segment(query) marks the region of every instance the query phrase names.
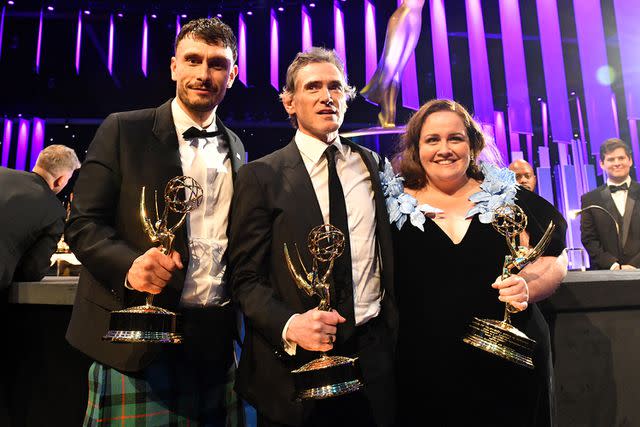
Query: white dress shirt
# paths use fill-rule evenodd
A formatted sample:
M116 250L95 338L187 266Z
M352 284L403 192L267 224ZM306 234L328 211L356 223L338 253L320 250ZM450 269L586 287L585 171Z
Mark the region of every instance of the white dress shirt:
M229 303L229 298L225 291L224 284L226 267L227 233L228 217L233 191L232 167L229 155L229 149L221 137L196 138L185 141L181 134L192 126L201 129L182 109L175 98L171 104L172 113L179 143L179 149L183 173L196 179L203 188L203 200L200 206L189 213L186 222L190 258L180 302L182 306L200 306L223 305ZM205 122L210 124L203 127L208 131L216 131L216 108Z
M611 194L614 201L615 205L619 212L621 216L624 216L627 197L628 195L628 191L622 190L617 191ZM626 180L622 183L618 184L611 182L608 178L607 185L621 185L626 183L629 187L631 184L631 177L628 176Z
M374 195L369 171L359 153L352 151L350 147L341 143L338 137L333 143L338 149L336 156L336 166L345 197L348 221L351 252L355 321L355 325L362 325L379 314L381 307L380 263L376 249L376 217ZM312 182L325 224L330 222L328 174L327 160L324 153L329 145L297 130L295 141ZM295 346L285 340L287 328L291 320L290 318L283 330L283 339L286 351L290 354L295 354Z

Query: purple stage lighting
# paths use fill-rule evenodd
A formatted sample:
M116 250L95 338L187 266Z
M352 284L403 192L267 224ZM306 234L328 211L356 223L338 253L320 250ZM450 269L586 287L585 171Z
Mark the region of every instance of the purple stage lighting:
M18 138L15 165L15 170L25 170L26 166L26 159L29 136L29 121L25 119L19 119L18 130Z
M377 56L376 30L375 19L375 5L369 0L365 0L364 7L365 29L365 70L366 82L370 81L376 70L378 61Z
M515 132L529 134L533 133L531 117L531 111L526 70L525 58L521 24L519 4L517 0L499 0L499 6L502 40L507 97L507 101L511 115L509 119L511 129Z
M311 3L308 5L312 8L315 8L316 6L316 4L315 3Z
M116 15L120 18L122 18L124 16L123 13L121 13L121 12Z
M0 16L0 59L2 56L2 44L3 36L4 22L6 7L3 6L2 9Z
M108 52L107 63L109 74L113 76L113 61L114 39L114 23L113 14L111 14L109 21L109 29L108 48Z
M89 10L85 10L84 13L86 15L90 15L91 13L91 11Z
M36 74L39 74L40 61L41 51L42 36L43 22L43 9L40 10L38 31L37 44L36 53L35 66Z
M141 52L141 65L142 71L145 77L147 77L147 66L148 44L148 25L147 16L144 14L143 21L142 47Z
M29 170L32 170L35 165L38 156L42 150L44 146L45 130L45 121L42 119L34 117L33 122L33 126L31 140L30 161L30 165Z
M9 0L7 3L9 4L7 5L14 5L15 4L13 0Z
M8 119L4 119L4 126L2 142L2 151L1 164L4 168L8 166L8 161L12 134L12 130L13 122Z
M278 28L278 22L276 13L272 8L270 11L270 84L278 91L280 90L279 85L279 77L278 73L279 67L279 51Z
M407 61L401 76L401 90L403 106L415 110L419 109L420 105L418 93L417 74L416 68L415 51L413 51ZM398 0L396 5L401 6L404 0Z
M444 4L444 0L430 0L430 16L431 28L433 51L436 88L436 98L453 99L453 89L449 54L448 37Z
M54 11L54 7L52 6L48 6L47 9L49 11Z
M152 19L156 19L157 17L157 15L156 14L152 14L151 17Z
M640 20L640 9L637 0L614 0L614 7L617 25L621 64L628 119L640 119L640 57L638 49L638 44L640 41L640 25L637 24ZM635 127L630 133L635 133ZM640 167L637 163L635 167Z
M251 11L247 11L247 15L252 16L253 14L253 12Z
M80 11L78 12L77 29L76 41L75 52L75 64L76 74L79 75L80 67L80 57L81 47L82 25L82 12Z
M247 72L246 63L247 59L246 50L247 46L246 33L246 25L244 19L244 15L240 12L238 19L238 77L241 82L247 87Z
M176 39L181 29L181 15L177 15L176 18Z
M282 7L278 7L278 11L282 12L283 10L284 12L284 8Z
M307 9L306 6L302 5L301 8L302 33L302 50L305 51L309 50L312 46L312 25L311 18Z
M597 71L603 65L608 64L607 51L602 16L600 0L582 0L574 3L575 21L583 83L587 122L589 131L589 140L592 153L599 157L599 147L603 141L617 134L615 127L613 115L610 105L612 91L610 85L603 85L597 78Z
M345 44L344 21L344 16L343 12L340 7L338 1L334 1L334 48L338 56L344 64L345 74L347 74L347 70L346 49Z
M572 126L568 100L562 44L556 0L536 0L542 59L548 105L549 116L552 132L552 141L568 143L572 140Z
M494 118L494 112L492 92L488 59L487 54L486 43L482 12L480 0L465 0L466 11L471 73L472 83L472 89L474 108L474 114L479 121L486 124L493 124Z

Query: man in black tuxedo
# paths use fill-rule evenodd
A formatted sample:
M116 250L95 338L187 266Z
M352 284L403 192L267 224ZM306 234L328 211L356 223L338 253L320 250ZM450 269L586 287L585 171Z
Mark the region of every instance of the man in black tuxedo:
M237 48L235 35L228 26L216 18L194 20L183 26L175 41L175 56L171 58L171 75L176 84L176 97L156 108L111 114L100 126L89 148L75 188L72 208L65 235L70 246L83 266L67 338L72 345L96 361L89 371L89 401L85 425L97 422L118 423L133 416L154 425L188 424L214 426L235 425L236 420L229 421L233 411L224 402L233 373L233 339L236 333L234 312L227 291L226 256L228 215L236 171L244 161L244 148L238 137L223 125L215 112L237 75ZM163 192L168 181L178 175L193 176L204 188L204 200L198 208L190 212L185 226L177 230L172 252L166 255L152 245L140 219L141 187L146 186L148 203L154 190L158 191L159 212L164 209ZM185 337L184 345L172 346L145 343L116 344L100 340L109 328L109 312L144 303L146 292L156 295L154 304L181 314ZM177 222L177 215L169 216L169 227ZM119 398L122 393L130 394L125 403Z
M581 240L590 257L591 268L596 269L626 270L635 269L640 266L640 185L630 177L630 170L633 164L630 148L625 142L617 138L612 138L605 141L600 148L600 165L607 177L606 185L601 186L583 195L581 201Z
M287 71L286 85L280 97L297 131L292 141L285 147L241 168L238 175L232 207L234 213L230 228L230 259L232 293L245 315L246 330L236 384L237 392L257 409L259 426L330 426L392 425L395 412L395 381L393 365L398 313L394 301L391 233L379 176L380 159L378 155L337 135L353 90L348 86L342 63L334 51L315 48L297 55ZM309 232L316 226L329 222L344 231L347 242L343 254L336 260L331 280L332 311L317 310L318 301L297 287L287 268L283 247L287 245L296 263L295 245L299 249L302 261L309 269L312 259L306 248ZM363 391L318 401L295 401L291 371L319 356L318 351L330 351L334 354L359 357L365 386Z
M50 145L39 154L32 173L5 168L0 168L0 222L4 230L0 233L0 290L4 290L14 281L40 281L49 268L51 256L55 251L64 228L65 210L56 195L64 189L75 170L80 167L80 163L73 149L62 145Z

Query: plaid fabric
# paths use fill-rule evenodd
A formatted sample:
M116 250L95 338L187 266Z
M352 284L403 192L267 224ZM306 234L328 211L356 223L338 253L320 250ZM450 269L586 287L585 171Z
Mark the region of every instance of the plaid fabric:
M140 426L193 427L244 427L244 414L242 405L234 391L235 367L231 366L224 383L216 384L206 378L203 373L181 364L171 365L166 361L157 361L138 376L130 376L96 362L89 368L89 399L83 426L117 426L136 427Z

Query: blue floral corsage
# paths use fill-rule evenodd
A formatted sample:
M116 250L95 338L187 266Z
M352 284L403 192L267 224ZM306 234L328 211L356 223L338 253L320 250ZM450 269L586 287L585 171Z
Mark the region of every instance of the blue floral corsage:
M403 178L399 174L395 174L389 161L385 159L384 169L380 174L381 182L383 191L386 201L386 205L391 224L395 223L398 230L400 230L408 218L411 224L424 232L425 214L435 214L443 212L441 209L435 208L427 204L418 205L418 202L416 198L404 192Z
M516 198L517 184L514 172L506 168L501 168L489 163L482 163L480 166L485 179L480 186L481 191L473 194L468 198L476 205L467 212L467 218L479 213L479 218L480 222L487 224L492 222L496 208L506 204L514 204Z

